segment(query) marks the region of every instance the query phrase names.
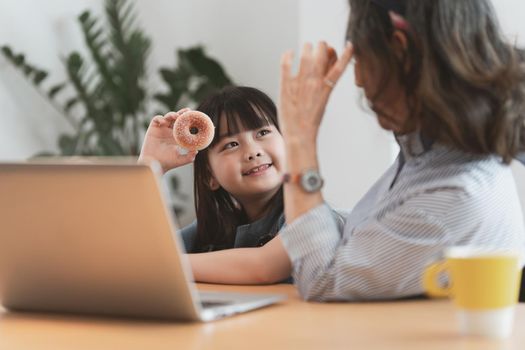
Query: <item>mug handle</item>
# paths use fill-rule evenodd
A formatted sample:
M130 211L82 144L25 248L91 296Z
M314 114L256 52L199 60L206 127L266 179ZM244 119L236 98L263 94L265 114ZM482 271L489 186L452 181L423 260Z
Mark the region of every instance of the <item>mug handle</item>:
M446 261L441 261L432 264L425 269L423 277L423 284L426 292L429 296L434 297L440 298L449 296L451 291L449 286L445 287L442 286L437 283L437 276L448 269L448 265Z

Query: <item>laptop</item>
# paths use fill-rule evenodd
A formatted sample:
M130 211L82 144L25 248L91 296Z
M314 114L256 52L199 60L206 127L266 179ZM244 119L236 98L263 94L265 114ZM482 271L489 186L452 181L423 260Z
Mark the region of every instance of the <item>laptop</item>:
M167 205L165 185L161 178L158 164L141 165L134 162L103 162L83 161L79 162L0 163L0 301L7 310L75 313L188 321L209 321L267 306L286 299L284 295L242 294L197 291L177 228L173 212Z

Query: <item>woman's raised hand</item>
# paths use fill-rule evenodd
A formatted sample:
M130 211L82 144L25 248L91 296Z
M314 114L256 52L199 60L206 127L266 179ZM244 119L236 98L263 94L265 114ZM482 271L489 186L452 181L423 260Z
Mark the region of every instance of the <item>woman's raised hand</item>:
M173 136L173 125L178 116L191 109L185 108L175 112L169 112L163 116L157 115L152 119L146 132L139 158L139 161L145 161L149 159L153 159L159 162L164 172L169 170L192 162L195 158L197 151L191 151L185 154L181 154L181 148L177 144Z
M320 42L315 50L310 43L305 44L301 54L299 71L294 77L291 72L293 57L293 52L289 51L282 56L281 65L281 79L279 109L279 116L284 138L289 142L304 142L315 145L319 128L327 102L333 88L345 70L353 55L353 47L349 42L338 59L335 50L324 42Z

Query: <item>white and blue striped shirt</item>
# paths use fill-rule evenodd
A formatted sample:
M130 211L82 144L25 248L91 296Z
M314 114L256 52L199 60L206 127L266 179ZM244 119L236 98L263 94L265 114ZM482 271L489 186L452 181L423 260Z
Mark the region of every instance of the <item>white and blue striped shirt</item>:
M518 249L525 253L525 234L521 209L513 176L509 167L493 156L475 156L439 144L425 145L416 133L397 137L401 150L397 160L358 203L341 224L335 219L329 206L325 204L316 207L287 225L280 234L293 266L293 276L300 293L305 299L322 301L335 300L363 300L399 298L423 293L422 276L425 267L442 256L445 247L469 244Z

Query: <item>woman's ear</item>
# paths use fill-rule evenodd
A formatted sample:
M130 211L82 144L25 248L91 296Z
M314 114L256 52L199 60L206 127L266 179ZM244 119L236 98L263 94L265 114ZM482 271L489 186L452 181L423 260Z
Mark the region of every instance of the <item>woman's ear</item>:
M212 191L216 191L217 190L221 187L219 183L217 181L214 176L211 176L209 183L209 186Z
M405 32L396 29L393 33L391 43L392 41L392 48L396 57L398 61L402 63L403 68L406 73L410 70L411 66L410 60L407 54L408 40Z
M392 37L392 45L397 58L401 59L406 55L404 54L408 47L408 40L406 35L403 31L399 30L394 30Z
M408 47L408 40L405 33L409 31L410 27L408 23L404 17L392 11L389 11L389 15L392 25L394 28L394 32L392 38L392 44L395 51L396 56L401 60L404 55L404 51L406 51Z

